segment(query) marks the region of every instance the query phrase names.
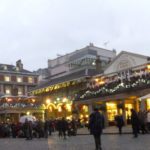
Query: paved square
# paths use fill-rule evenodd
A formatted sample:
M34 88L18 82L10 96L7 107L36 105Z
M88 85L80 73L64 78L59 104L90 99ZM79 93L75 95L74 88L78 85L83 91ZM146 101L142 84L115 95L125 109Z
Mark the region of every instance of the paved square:
M58 137L57 133L54 134L54 135L48 138L48 140L43 138L39 139L34 139L31 141L26 141L25 139L15 138L17 139L9 138L1 138L0 141L0 150L95 150L94 144L94 140L92 135L82 135L74 136L70 137L65 140L61 138ZM103 150L150 150L150 134L142 135L140 134L138 138L133 138L132 134L125 134L121 135L115 134L106 134L102 135L102 146Z
M102 135L102 146L103 150L150 150L150 135L141 135L137 138L133 138L132 135L133 134L118 135L110 135L106 134L108 135ZM49 150L95 150L93 137L90 135L83 135L79 136L71 137L66 140L62 139L59 139L56 135L51 137L50 137L48 141L49 146Z
M12 138L0 138L0 150L49 150L48 145L48 140L46 139L40 139L26 140L23 138L18 138L14 139Z

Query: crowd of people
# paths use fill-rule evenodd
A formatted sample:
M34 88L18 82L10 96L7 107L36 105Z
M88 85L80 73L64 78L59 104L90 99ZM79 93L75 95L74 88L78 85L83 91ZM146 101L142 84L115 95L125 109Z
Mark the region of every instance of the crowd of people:
M46 120L45 122L39 121L32 122L27 119L26 119L24 123L0 123L0 137L6 137L21 138L25 138L28 140L32 140L32 138L48 138L48 135L52 135L53 132L58 131L59 138L60 137L64 137L62 138L66 139L66 135L70 136L72 135L76 135L77 131L77 125L78 125L76 121L75 120L71 120L71 121L64 119L66 118L60 118L62 119L52 120Z
M75 136L77 133L77 129L80 125L80 123L79 122L74 120L75 119L70 120L66 120L63 116L61 119L53 120L46 120L45 122L39 121L41 120L33 122L26 119L24 123L16 123L18 124L12 123L1 123L0 126L0 137L24 138L26 138L26 140L32 140L32 138L48 138L48 136L51 136L53 132L57 131L58 133L58 137L61 138L66 139L66 136ZM131 115L130 122L132 127L133 133L133 138L137 138L139 133L146 134L146 133L150 133L150 111L141 111L141 109L138 113L133 109L131 109ZM93 136L94 137L96 150L102 150L101 141L101 137L102 131L105 127L104 126L104 118L103 114L99 112L98 108L94 108L94 112L90 114L88 127L90 131L90 132ZM122 134L122 128L125 124L124 120L122 115L117 115L115 118L116 126L117 126L119 130L119 134Z
M130 121L132 128L133 137L136 138L138 137L139 133L143 134L150 133L150 111L141 111L137 112L133 109L131 109L131 116ZM98 110L98 108L94 108L94 112L90 115L89 122L89 127L90 131L94 138L95 144L95 146L96 150L102 150L101 139L102 130L104 129L104 121L102 113L101 114ZM122 128L125 124L125 122L122 115L118 115L114 117L116 118L115 119L116 125L118 128L120 136L122 133Z
M131 109L131 117L130 121L129 121L132 126L134 137L138 137L139 132L140 133L145 134L150 132L150 111L141 111L141 110L138 112L137 112L133 109ZM121 133L122 135L122 129L125 124L124 120L122 115L117 115L115 118L116 126L118 127L120 135Z

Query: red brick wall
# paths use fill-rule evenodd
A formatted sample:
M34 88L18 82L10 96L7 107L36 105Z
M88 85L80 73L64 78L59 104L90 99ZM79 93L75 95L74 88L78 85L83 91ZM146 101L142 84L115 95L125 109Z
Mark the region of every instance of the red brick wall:
M36 77L34 77L34 83L37 83L38 82L38 78Z
M16 82L16 76L11 76L11 81Z
M28 82L28 77L23 77L23 82L27 82L26 83Z
M0 75L0 81L4 81L4 75Z

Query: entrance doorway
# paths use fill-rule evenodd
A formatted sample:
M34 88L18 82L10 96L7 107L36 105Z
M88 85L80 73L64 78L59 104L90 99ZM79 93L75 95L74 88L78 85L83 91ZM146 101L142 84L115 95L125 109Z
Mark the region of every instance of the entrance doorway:
M109 125L114 125L115 117L118 113L117 108L117 103L113 102L107 102L106 104L108 119Z

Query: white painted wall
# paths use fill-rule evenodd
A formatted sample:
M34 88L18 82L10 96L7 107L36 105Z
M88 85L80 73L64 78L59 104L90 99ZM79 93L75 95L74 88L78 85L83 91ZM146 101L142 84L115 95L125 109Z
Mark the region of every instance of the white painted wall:
M118 72L122 70L130 68L141 65L147 63L147 58L141 55L141 56L139 55L134 54L136 55L134 55L126 52L122 52L124 53L121 53L119 57L107 68L106 69L104 72L104 74L110 74L108 73Z
M53 75L57 74L67 71L65 72L69 72L69 58L75 54L76 53L78 53L82 51L82 50L86 51L84 50L90 50L88 49L95 50L96 50L98 54L98 55L106 57L113 58L116 56L116 52L114 51L107 50L102 48L100 48L93 46L93 44L91 45L79 50L77 50L71 53L55 58L57 59L50 60L49 58L48 63L48 68L51 76L55 76ZM90 57L94 58L92 57L96 58L96 56L90 55ZM86 57L89 57L89 55L86 55L82 58ZM71 62L73 60L70 60L70 64ZM104 60L106 59L104 58L103 58ZM77 60L78 62L78 59Z

